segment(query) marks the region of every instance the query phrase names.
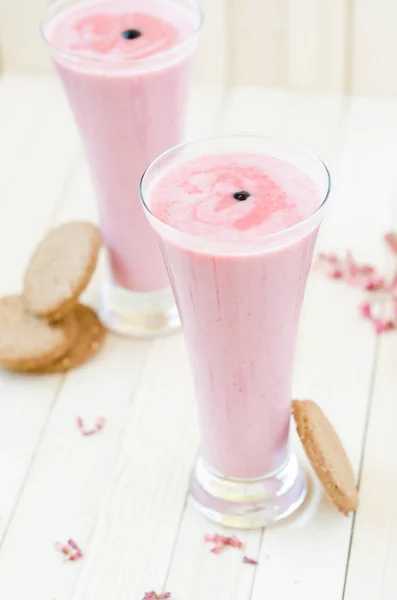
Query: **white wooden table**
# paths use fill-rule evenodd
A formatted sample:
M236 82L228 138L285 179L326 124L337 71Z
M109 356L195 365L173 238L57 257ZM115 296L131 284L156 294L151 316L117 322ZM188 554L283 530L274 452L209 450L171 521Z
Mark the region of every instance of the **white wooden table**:
M240 534L247 545L246 554L259 560L257 568L241 563L241 554L232 549L217 557L202 540L205 533L221 529L202 519L186 502L188 476L197 448L193 392L182 336L153 342L133 341L110 336L105 349L95 361L65 376L29 377L0 372L0 600L140 600L147 590L171 591L175 600L395 600L397 596L397 439L394 420L397 416L397 333L377 338L356 311L361 294L313 272L309 283L299 340L293 395L313 398L323 406L342 438L356 470L361 492L361 506L355 518L344 519L323 498L308 519L293 526ZM193 90L188 136L197 137L214 131L245 130L282 135L308 145L326 160L333 176L333 201L317 247L343 252L350 247L359 258L386 266L387 257L380 237L397 222L397 101L296 93L241 87L224 91L210 87ZM28 255L48 226L75 218L95 219L95 209L78 139L66 102L56 80L10 76L0 79L0 294L18 291ZM86 556L80 562L64 564L53 544L71 537L80 543ZM74 424L78 414L89 422L102 414L109 421L101 437L83 438ZM96 303L97 280L87 293L87 301Z

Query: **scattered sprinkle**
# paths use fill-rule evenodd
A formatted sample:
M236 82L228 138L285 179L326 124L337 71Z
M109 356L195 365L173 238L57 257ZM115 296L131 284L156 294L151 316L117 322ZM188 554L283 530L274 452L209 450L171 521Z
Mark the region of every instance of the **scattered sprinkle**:
M377 272L374 266L366 264L361 264L356 261L349 250L344 259L338 258L335 254L319 253L319 265L324 268L325 272L330 278L342 280L349 285L353 287L358 287L368 291L377 291L385 288L386 284L385 280Z
M373 310L373 306L369 302L365 302L359 306L359 310L363 318L367 319L372 323L377 334L381 334L388 331L391 331L397 328L397 324L396 321L390 318L382 318L375 316ZM394 308L394 317L397 317L397 304Z
M234 536L232 537L219 534L206 534L203 541L215 544L211 550L212 553L217 554L221 553L227 546L232 547L239 549L243 549L244 545L239 539Z
M242 560L244 564L257 565L258 563L259 562L255 560L247 557L248 556L244 556Z
M69 539L66 545L58 542L55 545L55 550L63 554L64 558L64 562L71 562L76 561L83 558L83 554L80 548L77 544L73 539Z
M80 416L76 418L76 423L77 427L85 437L94 435L102 431L106 423L106 421L104 417L98 417L96 420L95 425L93 428L89 429L85 429L83 420Z
M372 317L372 309L370 303L366 302L364 303L363 303L359 306L359 310L363 318L367 318L371 319Z
M397 233L393 232L388 232L384 237L384 239L390 250L395 254L397 254Z
M69 546L61 544L62 543L56 543L55 546L56 551L57 551L64 554L65 556L69 556L71 550L70 550Z
M359 312L363 318L369 321L378 335L397 329L397 269L390 281L380 274L373 265L361 264L355 260L351 252L347 252L346 256L343 260L333 253L320 253L318 257L318 264L330 278L342 281L350 286L357 287L368 293L366 300L359 305ZM397 233L389 232L384 237L385 242L393 254L397 255Z
M396 329L396 325L395 322L389 320L383 319L374 319L373 321L375 328L376 333L379 334Z
M68 544L72 550L78 551L81 552L80 548L79 547L76 542L72 539L69 539L68 542Z

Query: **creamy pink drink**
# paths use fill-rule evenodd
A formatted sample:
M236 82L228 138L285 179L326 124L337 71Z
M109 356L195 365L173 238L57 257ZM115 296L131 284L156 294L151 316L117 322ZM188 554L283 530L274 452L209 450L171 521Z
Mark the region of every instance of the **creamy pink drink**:
M101 230L108 253L113 285L103 316L115 330L131 308L131 332L139 322L133 312L142 309L142 299L146 300L148 313L155 314L149 328L158 329L158 318L165 300L164 293L169 284L165 267L154 236L143 213L139 200L139 182L143 172L157 155L180 141L182 137L191 64L201 17L197 7L184 0L61 0L52 5L43 27L45 37L50 46L55 63L64 85L81 134L91 172L98 205ZM128 329L128 319L123 325Z
M279 488L269 475L276 474L292 461L288 441L291 407L291 380L296 338L301 306L320 220L320 207L328 190L328 173L320 161L307 153L319 171L314 173L294 159L297 148L275 140L254 137L253 152L246 143L240 150L238 141L251 139L237 136L207 140L207 154L189 153L194 144L180 147L166 154L150 168L143 181L143 197L151 214L150 219L158 234L184 327L184 333L195 379L202 444L202 458L193 480L193 498L210 511L223 512L222 522L227 511L204 500L198 486L204 487L207 494L217 488L202 480L203 471L222 481L258 482L267 478L267 503L269 499L269 483L273 494ZM287 513L304 495L304 482L294 463L287 476L296 471L295 486L282 512ZM262 504L250 507L249 527L253 524L251 513L262 514L257 524L280 518L280 512L264 516ZM234 151L227 151L232 138ZM283 144L293 152L282 152ZM196 142L203 152L204 142Z

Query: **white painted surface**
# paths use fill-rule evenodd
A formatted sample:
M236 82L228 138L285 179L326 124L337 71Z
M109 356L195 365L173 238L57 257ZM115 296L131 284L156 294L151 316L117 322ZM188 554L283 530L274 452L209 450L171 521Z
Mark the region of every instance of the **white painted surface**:
M397 18L397 3L393 0L355 0L354 5L354 11L352 17L352 28L351 36L353 53L352 58L353 62L351 88L354 92L362 94L397 95L396 61L397 57L397 37L395 33L395 26Z
M36 72L50 69L50 65L40 33L40 23L45 10L51 0L0 0L0 36L1 48L0 52L2 69L8 71Z
M229 0L230 12L231 13L229 34L230 38L230 54L232 81L240 84L279 85L285 85L288 61L287 30L288 5L287 0Z
M349 33L348 12L348 2L343 0L289 0L289 6L287 27L288 37L288 64L287 83L294 89L302 90L311 89L315 90L340 91L344 89L348 72Z
M313 272L310 279L300 330L293 395L314 398L324 407L341 435L361 483L361 504L355 520L342 518L322 497L316 484L310 512L288 527L240 534L247 544L246 554L260 560L257 568L242 564L237 550L215 557L203 541L203 534L218 529L185 504L189 470L198 446L191 378L181 335L155 342L135 342L110 336L105 348L96 360L67 376L39 377L0 374L0 599L9 600L142 600L145 591L169 589L176 600L259 600L263 598L306 600L394 600L397 595L395 564L397 557L395 504L397 496L397 451L394 432L397 361L396 333L377 341L368 325L358 318L356 308L360 294ZM257 87L236 87L221 95L217 86L193 89L187 137L194 137L218 130L243 129L286 136L307 145L324 157L332 171L334 186L333 200L319 240L319 248L341 252L350 247L360 259L387 265L381 235L396 223L397 102L390 100L347 99L342 96L267 90ZM74 218L96 218L94 202L74 127L60 88L54 80L6 76L0 83L0 194L0 272L1 294L17 289L29 253L48 225ZM52 544L74 536L85 552L85 558L76 564L63 564ZM74 424L77 414L90 421L102 414L109 421L101 437L82 439ZM88 302L96 303L98 276L85 296Z

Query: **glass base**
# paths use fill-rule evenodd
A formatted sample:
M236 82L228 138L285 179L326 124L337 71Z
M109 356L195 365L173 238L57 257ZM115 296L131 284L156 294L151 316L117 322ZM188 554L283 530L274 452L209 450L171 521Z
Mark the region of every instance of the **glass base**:
M198 510L209 519L225 526L244 529L259 528L273 524L289 516L299 508L305 500L307 491L307 482L305 473L302 469L295 455L291 453L287 461L276 471L263 478L247 480L237 480L227 479L211 471L202 459L198 458L191 477L190 488L191 500Z
M107 328L115 333L142 338L149 338L166 335L180 330L181 326L179 315L175 303L171 288L149 293L138 293L121 287L109 280L105 280L102 285L99 313L100 319Z

